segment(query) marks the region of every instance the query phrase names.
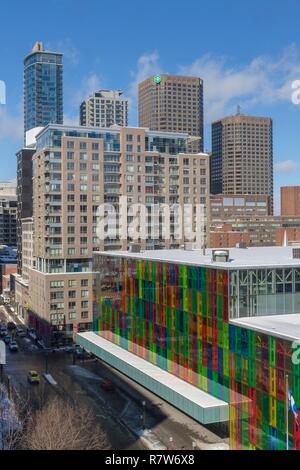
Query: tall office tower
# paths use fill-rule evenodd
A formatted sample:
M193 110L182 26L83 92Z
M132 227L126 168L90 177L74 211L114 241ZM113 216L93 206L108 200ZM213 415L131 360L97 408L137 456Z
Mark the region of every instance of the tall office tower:
M63 124L63 54L44 50L42 43L37 42L31 52L26 57L24 61L24 134L29 130L33 128L46 125L49 123L54 123Z
M0 245L17 246L16 220L17 222L17 205L16 184L11 182L0 182Z
M162 74L150 77L139 84L138 94L139 92L139 126L155 130L166 132L184 132L189 134L190 138L190 142L189 149L193 152L202 152L204 147L203 108L203 82L201 78L184 76Z
M210 174L211 178L211 194L249 194L268 195L270 198L270 213L273 213L273 150L272 119L267 117L261 117L242 115L238 113L237 115L229 116L217 121L212 124L212 150Z
M99 90L80 104L80 126L109 128L113 125L118 125L123 127L128 125L128 100L122 96L123 92L120 90Z
M187 153L187 134L165 133L138 128L96 128L47 125L37 137L36 152L33 157L33 267L28 269L28 292L25 300L30 306L27 315L28 323L51 340L56 336L62 334L69 338L78 330L91 328L92 318L92 253L98 250L125 249L132 243L140 244L142 249L177 248L186 240L185 233L179 233L176 214L170 213L169 232L162 233L162 225L167 226L165 208L174 205L175 209L190 204L190 209L181 229L189 227L196 231L196 214L197 205L204 210L204 220L209 191L209 156L203 153L193 154ZM110 205L104 207L106 214L116 212L116 233L97 231L99 220L98 207L104 204ZM145 237L134 237L129 227L135 217L130 210L134 207L141 211L145 208L145 218L140 223L146 230ZM153 206L160 208L161 214L151 212ZM126 222L129 231L122 231ZM205 236L205 224L203 224L203 239Z
M286 186L280 188L281 194L281 216L300 216L300 186Z

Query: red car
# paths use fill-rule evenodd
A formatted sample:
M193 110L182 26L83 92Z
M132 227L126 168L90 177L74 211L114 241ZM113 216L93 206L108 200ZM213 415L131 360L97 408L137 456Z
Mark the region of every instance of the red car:
M101 388L106 391L113 391L114 389L114 385L111 380L107 380L101 383Z

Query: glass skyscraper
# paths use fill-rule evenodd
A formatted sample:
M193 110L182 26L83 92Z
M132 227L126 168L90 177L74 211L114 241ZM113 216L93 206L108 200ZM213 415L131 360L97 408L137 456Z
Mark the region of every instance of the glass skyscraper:
M48 123L63 124L63 54L44 50L42 43L37 42L32 51L24 60L24 133L33 128L47 125Z

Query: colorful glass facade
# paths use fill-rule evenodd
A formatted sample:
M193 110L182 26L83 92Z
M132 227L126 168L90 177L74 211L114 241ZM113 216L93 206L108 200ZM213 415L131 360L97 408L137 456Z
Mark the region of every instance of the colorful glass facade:
M229 365L228 300L228 272L224 270L136 259L104 256L97 256L97 263L94 270L99 273L96 279L94 310L94 330L107 339L184 380L219 398L229 402Z
M285 408L286 402L285 379L287 374L290 389L299 407L300 400L300 365L295 364L292 360L293 351L292 342L281 338L261 333L248 329L230 325L229 329L230 359L230 380L231 388L230 411L230 448L237 449L286 450L286 415ZM300 450L300 430L292 413L289 411L289 449Z
M300 366L292 364L292 342L244 328L229 323L229 311L232 306L232 299L227 297L234 295L235 286L229 285L235 270L139 259L128 257L104 255L95 255L94 264L95 278L93 327L97 334L197 387L230 404L230 448L235 449L273 449L280 450L286 448L285 422L285 374L289 375L289 384L298 406L300 405ZM289 413L289 444L291 449L300 449L300 430L291 413Z

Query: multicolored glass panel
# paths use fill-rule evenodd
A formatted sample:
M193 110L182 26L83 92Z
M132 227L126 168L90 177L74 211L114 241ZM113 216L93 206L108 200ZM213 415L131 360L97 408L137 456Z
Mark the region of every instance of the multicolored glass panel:
M130 258L99 256L94 270L99 273L96 280L94 311L94 329L100 335L165 370L215 396L229 402L229 370L228 297L228 272L224 270Z

